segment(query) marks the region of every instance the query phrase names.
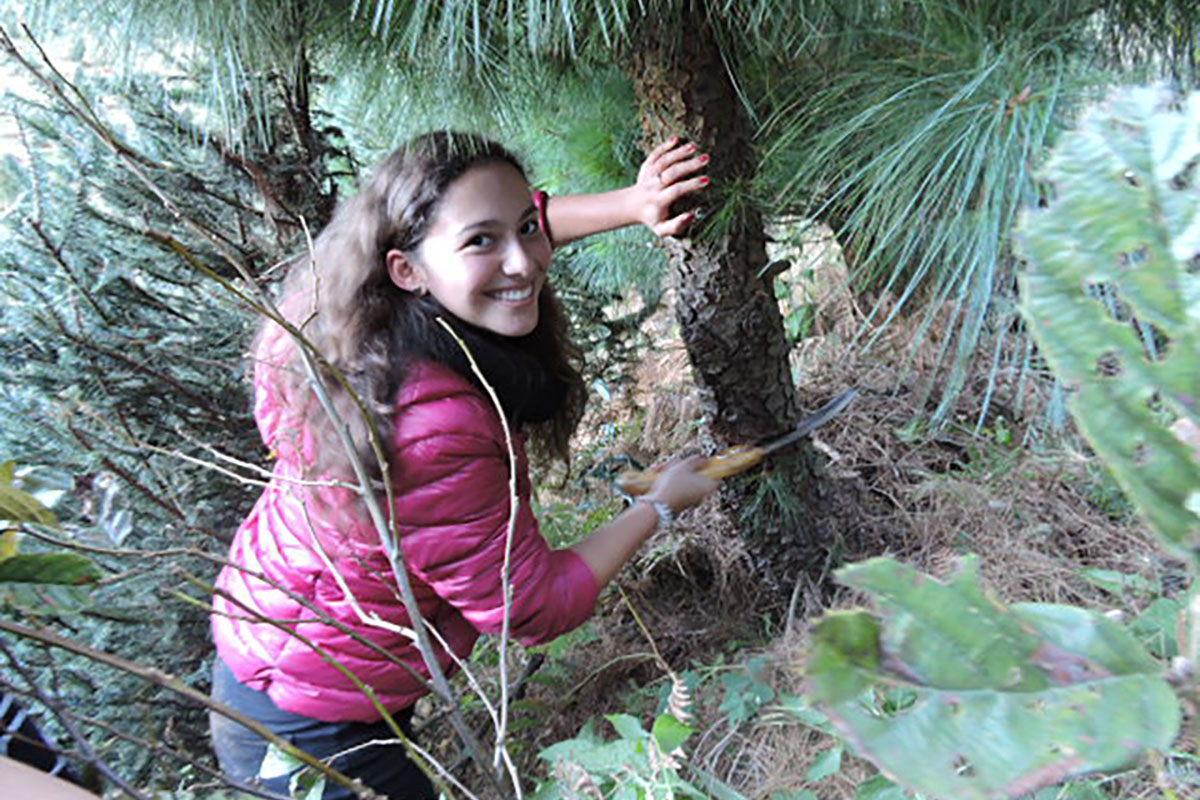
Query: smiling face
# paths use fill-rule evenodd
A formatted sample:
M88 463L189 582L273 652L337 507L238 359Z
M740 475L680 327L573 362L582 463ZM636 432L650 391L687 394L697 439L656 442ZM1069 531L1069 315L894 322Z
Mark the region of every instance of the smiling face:
M527 181L515 167L505 162L490 162L471 167L445 189L427 232L415 251L406 254L394 249L387 254L388 269L395 284L408 291L426 291L459 318L480 328L513 338L531 333L538 323L538 300L551 258L550 243L540 227Z

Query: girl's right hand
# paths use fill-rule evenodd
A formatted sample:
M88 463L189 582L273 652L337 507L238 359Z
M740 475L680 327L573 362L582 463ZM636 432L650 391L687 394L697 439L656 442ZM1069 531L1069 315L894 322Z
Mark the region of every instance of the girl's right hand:
M627 190L631 195L631 212L633 217L660 236L678 236L683 234L695 216L694 212L687 212L670 217L671 206L675 201L708 187L709 177L697 174L709 163L709 156L699 152L695 144L681 141L678 137L672 137L652 150L640 167L636 183Z
M654 502L664 502L676 513L697 505L719 486L719 481L712 479L699 471L708 460L702 456L694 456L676 463L662 472L655 482L650 492L642 498Z

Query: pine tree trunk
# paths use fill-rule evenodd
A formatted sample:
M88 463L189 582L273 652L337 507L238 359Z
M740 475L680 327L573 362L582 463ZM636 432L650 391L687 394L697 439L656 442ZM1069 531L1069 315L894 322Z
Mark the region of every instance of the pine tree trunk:
M725 443L752 441L790 428L800 415L791 379L783 322L768 279L760 279L757 274L767 263L763 222L759 213L750 208L725 235L710 241L703 237L667 241L678 292L676 311L698 384L703 391L716 438ZM672 135L686 135L713 158L707 171L714 183L706 195L728 191L752 176L751 131L709 26L691 27L685 40L669 49L652 38L634 54L630 69L649 140L656 143Z
M749 443L792 429L802 414L791 378L788 341L769 278L758 277L767 260L762 216L746 202L745 211L720 237L702 236L667 241L677 292L676 315L718 446ZM753 175L752 130L731 81L714 32L706 21L696 19L680 42L663 43L659 31L648 31L626 62L642 111L642 124L652 145L672 135L685 135L713 157L707 172L714 182L699 201L702 206L716 207L714 196L745 184ZM811 572L814 564L824 564L831 545L819 522L819 485L814 472L816 454L803 444L772 458L758 481L730 481L725 497L731 520L744 536L765 582L779 592L789 592L799 572ZM753 518L740 515L754 507Z

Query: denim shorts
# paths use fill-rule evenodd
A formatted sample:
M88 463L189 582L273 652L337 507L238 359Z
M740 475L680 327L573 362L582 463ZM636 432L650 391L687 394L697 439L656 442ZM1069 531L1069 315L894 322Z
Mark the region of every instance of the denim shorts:
M219 657L214 660L212 698L268 726L270 730L316 758L326 760L339 753L345 753L329 762L331 766L349 777L359 779L373 790L394 800L432 800L437 796L429 779L411 759L399 743L359 747L368 742L379 740L395 741L395 735L385 722L326 722L280 710L267 694L242 685ZM245 727L213 711L209 716L213 746L223 772L229 777L285 795L289 792L290 776L285 776L264 780L258 777L268 743ZM349 789L328 782L321 800L348 800L355 796ZM412 707L392 715L405 735L412 739Z

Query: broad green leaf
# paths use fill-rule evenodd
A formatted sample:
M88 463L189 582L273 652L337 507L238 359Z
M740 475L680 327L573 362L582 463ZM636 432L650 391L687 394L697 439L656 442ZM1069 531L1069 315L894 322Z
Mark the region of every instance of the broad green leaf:
M77 553L43 553L37 554L19 555L0 561L0 583L62 584L79 585L93 582L102 576L102 572L91 560Z
M838 664L862 681L904 688L903 697L880 703L862 692L848 693L845 684L820 673L810 676L814 695L847 742L899 785L945 800L978 800L1018 796L1086 773L1121 769L1135 762L1146 749L1166 749L1179 731L1180 710L1171 687L1162 679L1159 667L1128 631L1102 615L1067 606L1028 604L1006 607L985 593L971 559L945 584L883 557L839 570L838 580L872 594L883 614L878 651L872 652L864 612L840 616L854 623L839 625L857 635L819 635L814 657L820 653L828 667ZM830 616L818 623L819 634Z
M1043 679L1025 668L1029 657L1038 646L1038 640L1012 612L1001 607L994 599L986 595L977 579L977 560L966 558L959 573L946 585L892 559L878 558L845 567L838 572L839 583L869 592L875 598L885 619L893 624L885 625L879 640L884 652L898 656L917 671L923 682L947 688L968 688L981 685L1014 687Z
M813 632L813 648L808 667L808 675L813 685L815 696L827 702L842 702L857 696L870 685L872 676L879 665L880 627L873 615L859 611L832 611L826 613L818 622Z
M1151 654L1162 659L1169 659L1179 654L1179 635L1180 617L1185 605L1177 598L1159 598L1149 605L1136 620L1131 623L1129 631L1140 640Z
M831 711L831 717L852 745L900 783L945 800L966 800L1011 797L1088 772L1123 769L1135 763L1144 748L1166 748L1177 733L1180 718L1177 702L1168 684L1154 676L1137 675L1028 693L1006 693L995 691L924 691L915 705L892 717L881 717L863 705L847 705Z
M875 776L860 784L856 789L855 800L910 800L911 796L900 787L883 776Z
M795 718L804 725L828 733L832 731L827 716L820 710L814 707L806 696L801 695L781 694L776 708Z
M836 745L821 753L811 764L805 776L806 782L818 782L840 771L843 749L840 745Z
M724 674L721 679L725 689L725 696L719 709L728 715L734 723L743 722L755 714L761 707L775 698L775 691L770 685L753 677L753 665L748 665L747 674L738 672Z
M592 774L602 776L613 775L629 769L631 765L646 765L646 757L642 740L622 739L606 742L596 736L589 723L576 738L557 743L541 751L538 756L549 762L572 762Z
M1024 603L1014 605L1013 610L1019 618L1033 626L1040 642L1038 650L1031 659L1037 668L1045 670L1051 682L1056 685L1085 677L1089 678L1105 673L1114 675L1157 674L1161 668L1127 629L1102 614L1072 606L1049 604Z
M1158 587L1152 582L1142 576L1135 573L1126 573L1114 570L1091 568L1079 570L1079 575L1086 581L1119 597L1125 597L1130 594L1139 595L1146 595L1158 591Z
M290 794L300 800L321 800L324 794L326 783L325 775L308 770L295 773L290 782Z
M640 741L646 737L646 733L642 727L640 721L636 718L630 715L624 714L612 714L604 716L613 726L617 732L623 739Z
M694 729L686 725L668 714L662 714L655 719L652 729L652 735L659 748L666 753L670 753L680 746L694 733Z
M1179 104L1162 88L1123 91L1085 115L1076 130L1062 138L1042 175L1053 191L1045 208L1030 209L1022 216L1018 241L1027 265L1020 277L1022 310L1041 352L1060 380L1074 391L1069 405L1084 435L1154 531L1174 553L1200 567L1200 463L1172 428L1173 424L1200 425L1200 276L1190 263L1200 252L1200 198L1194 164L1200 156L1200 93Z

